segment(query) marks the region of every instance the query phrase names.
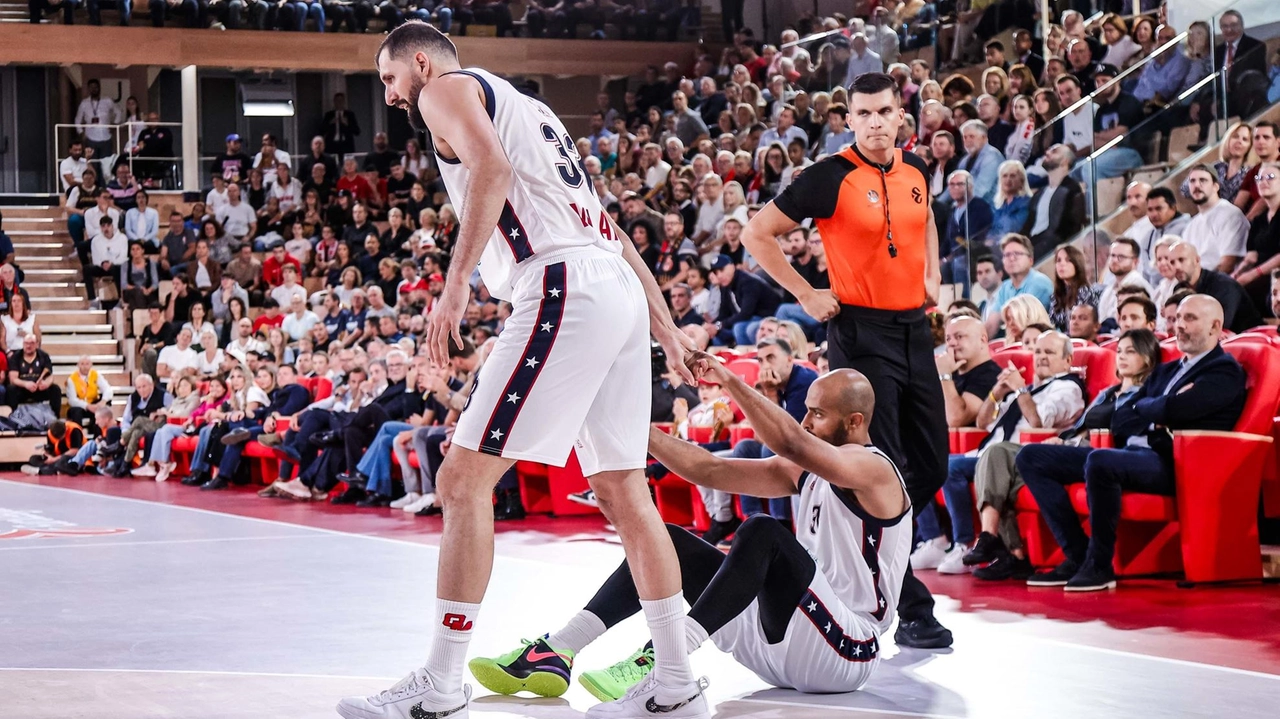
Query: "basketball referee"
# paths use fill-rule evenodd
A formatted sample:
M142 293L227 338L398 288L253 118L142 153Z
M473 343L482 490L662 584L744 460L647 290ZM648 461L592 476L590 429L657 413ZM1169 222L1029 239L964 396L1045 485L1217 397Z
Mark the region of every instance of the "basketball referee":
M870 427L871 441L905 471L910 499L917 510L927 504L945 480L948 440L944 400L933 356L933 343L924 308L936 299L940 283L938 237L932 214L925 162L893 145L904 116L898 86L888 74L868 73L858 77L850 89L849 125L856 137L856 144L805 169L781 195L755 215L743 232L742 242L770 275L799 300L807 314L827 323L828 353L831 369L852 368L864 374L874 386L877 411ZM918 648L943 648L952 645L951 633L933 618L933 597L908 566L898 607L900 624L894 638L898 644ZM815 290L791 266L775 240L808 218L822 230L832 290Z

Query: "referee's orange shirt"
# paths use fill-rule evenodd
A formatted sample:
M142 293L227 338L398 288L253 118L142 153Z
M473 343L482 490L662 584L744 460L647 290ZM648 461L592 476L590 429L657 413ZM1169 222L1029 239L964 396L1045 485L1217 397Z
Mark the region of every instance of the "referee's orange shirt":
M812 217L823 239L831 285L839 303L885 310L908 310L922 307L926 302L925 273L927 253L926 233L930 206L926 163L916 155L895 150L892 164L886 173L860 153L854 145L807 168L773 202L778 209L797 223ZM890 256L888 234L891 225L896 257Z

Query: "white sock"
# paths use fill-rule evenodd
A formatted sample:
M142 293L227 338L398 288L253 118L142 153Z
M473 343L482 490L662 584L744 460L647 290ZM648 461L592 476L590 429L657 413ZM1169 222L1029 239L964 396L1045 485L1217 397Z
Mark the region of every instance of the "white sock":
M473 626L481 605L437 599L434 631L425 666L437 690L443 693L453 693L461 690L463 671L467 651L473 632Z
M685 622L685 631L687 652L691 654L699 648L704 643L708 640L709 635L705 628L699 623L686 615Z
M577 614L560 630L548 636L547 641L554 649L566 649L572 651L575 655L592 642L604 634L607 629L602 621L593 613L584 609Z
M657 701L662 704L676 703L688 699L688 689L694 682L688 657L683 601L681 593L659 600L640 600L647 621L655 652L654 676L658 684Z

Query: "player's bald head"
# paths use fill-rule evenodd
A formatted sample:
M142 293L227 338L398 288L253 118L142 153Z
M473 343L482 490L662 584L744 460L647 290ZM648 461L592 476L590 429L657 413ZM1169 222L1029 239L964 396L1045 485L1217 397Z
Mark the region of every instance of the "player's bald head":
M863 374L855 370L846 368L833 370L814 381L810 388L811 405L819 405L828 412L844 417L857 413L864 416L864 424L869 424L874 410L875 400L874 388Z

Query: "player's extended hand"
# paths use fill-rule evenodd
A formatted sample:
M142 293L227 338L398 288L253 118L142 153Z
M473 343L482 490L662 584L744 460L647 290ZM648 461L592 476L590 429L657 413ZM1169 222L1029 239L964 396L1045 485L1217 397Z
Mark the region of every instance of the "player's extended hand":
M447 283L439 303L428 318L427 337L430 358L435 365L442 367L449 365L449 344L451 337L459 348L462 344L459 326L464 315L469 295L468 287L465 282Z
M654 334L655 339L662 347L666 356L669 369L680 376L687 383L693 385L696 381L695 371L691 368L691 353L697 351L694 341L687 335L677 329L671 328L658 329Z
M839 313L839 301L831 290L814 290L798 299L806 314L821 322L825 322Z
M699 379L706 378L715 381L723 386L734 376L719 359L703 351L695 350L691 355L689 361Z

